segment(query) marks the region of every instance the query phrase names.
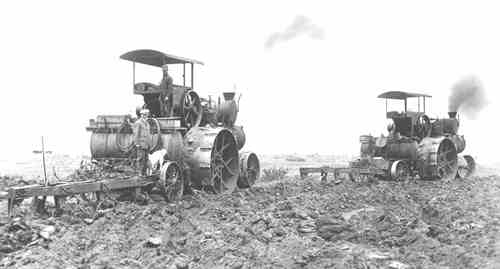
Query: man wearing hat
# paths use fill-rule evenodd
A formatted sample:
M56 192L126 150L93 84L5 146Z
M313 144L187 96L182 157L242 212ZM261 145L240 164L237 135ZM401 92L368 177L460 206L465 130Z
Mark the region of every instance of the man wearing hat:
M169 113L170 107L168 107L170 99L172 98L173 86L173 81L171 77L168 73L168 65L166 64L162 66L163 76L162 80L160 83L159 88L163 90L164 90L160 95L158 100L160 101L161 110L161 114L163 115L167 115Z
M160 83L159 87L162 89L167 89L165 90L171 91L172 89L173 81L171 77L168 73L168 65L166 64L162 66L163 73L163 77L161 82Z
M136 146L137 159L136 160L136 169L138 169L141 175L146 175L148 165L149 145L148 140L150 133L150 126L147 120L149 116L149 109L142 109L140 112L140 117L133 125L134 142Z

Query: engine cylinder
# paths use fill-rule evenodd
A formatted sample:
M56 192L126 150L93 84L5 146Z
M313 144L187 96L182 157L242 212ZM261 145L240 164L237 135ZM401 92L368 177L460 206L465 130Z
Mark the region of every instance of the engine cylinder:
M443 121L441 120L437 120L433 122L432 121L431 128L431 134L429 134L433 137L439 137L444 135Z
M451 135L457 134L459 125L459 121L455 118L450 118L448 119L440 119L441 123L441 124L443 127L443 132L447 134L453 134Z
M232 92L228 92L224 93L224 100L218 107L217 110L217 122L221 122L225 125L223 126L232 127L235 122L237 118L238 110L238 106L235 100L234 99L234 93Z

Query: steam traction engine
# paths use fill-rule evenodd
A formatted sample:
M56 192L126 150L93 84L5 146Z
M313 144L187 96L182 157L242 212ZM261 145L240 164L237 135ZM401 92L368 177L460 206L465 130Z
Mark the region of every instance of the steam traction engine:
M9 217L15 215L14 208L27 198L34 198L37 203L36 208L43 208L47 197L53 197L55 208L59 210L68 196L94 194L98 200L109 191L118 190L143 189L160 191L167 200L172 201L178 200L188 188L202 189L215 193L232 192L236 187L245 188L251 187L259 177L260 171L259 159L255 153L241 151L245 143L243 127L234 125L239 109L234 92L223 92L224 99L201 99L193 89L194 76L194 64L203 64L195 60L175 56L152 50L135 50L122 55L121 58L133 62L134 94L141 95L144 101L143 107L151 111L152 117L148 119L150 130L148 137L150 152L149 173L145 176L125 175L121 177L102 178L79 181L63 181L38 183L30 185L9 187L5 192L0 192L0 200L7 200L8 212ZM95 119L91 119L87 130L91 132L90 146L92 158L99 164L104 164L104 168L116 167L123 171L123 165L134 166L135 152L133 123L138 119L131 115L100 115ZM135 83L135 69L136 63L160 67L164 70L164 78L159 85L145 82ZM166 70L170 65L182 65L182 86L173 84ZM186 65L190 65L191 85L186 87Z
M152 50L135 50L122 55L121 58L133 62L134 94L143 96L144 102L143 107L150 109L152 116L149 120L151 132L149 137L150 153L150 175L157 178L157 186L162 189L168 200L176 200L181 197L185 189L189 187L207 190L215 193L232 192L236 187L245 188L250 187L259 178L260 170L259 159L255 153L241 151L245 143L245 134L242 127L234 125L239 108L239 101L235 101L235 92L226 92L216 100L200 98L193 88L194 64L204 64L199 61L175 56ZM86 129L92 132L90 146L93 159L111 162L132 160L134 152L133 133L132 125L136 118L130 115L100 115L90 121L90 126ZM159 67L174 65L182 65L182 86L173 84L165 87L145 82L135 83L135 69L136 63ZM186 64L190 67L191 86L186 86Z
M429 95L395 91L390 91L377 96L386 100L386 115L390 122L387 127L388 136L375 137L367 134L360 137L361 146L360 153L360 158L350 163L350 171L353 176L365 176L369 175L399 180L418 175L422 179L448 179L456 177L465 178L473 174L475 167L475 160L469 155L457 155L465 150L465 141L464 136L458 134L459 122L456 111L449 112L449 118L439 119L431 119L425 113L426 98L431 98ZM388 100L398 100L404 102L404 111L387 111ZM417 112L407 110L408 102L410 98L417 101L418 105Z

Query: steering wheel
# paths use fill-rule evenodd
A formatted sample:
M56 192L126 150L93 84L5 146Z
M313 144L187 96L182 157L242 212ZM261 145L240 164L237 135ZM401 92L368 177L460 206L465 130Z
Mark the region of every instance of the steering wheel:
M429 117L426 115L420 115L417 119L417 120L415 124L415 133L419 138L423 138L428 136L430 135L431 127L431 123Z

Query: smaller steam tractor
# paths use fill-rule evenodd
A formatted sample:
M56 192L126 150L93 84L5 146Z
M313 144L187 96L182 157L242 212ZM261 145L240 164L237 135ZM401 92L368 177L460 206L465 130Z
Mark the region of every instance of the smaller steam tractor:
M386 105L386 116L389 121L387 128L388 135L377 137L369 135L361 135L360 140L361 146L359 158L350 162L348 168L301 168L301 175L304 176L311 172L321 172L324 179L328 172L340 172L349 174L352 179L362 177L372 176L380 178L396 180L403 180L417 176L421 179L436 179L467 178L475 172L475 161L471 155L458 155L464 151L466 143L463 135L458 134L459 122L456 110L448 113L449 118L433 119L426 115L426 102L431 96L423 94L398 91L390 91L381 94L377 97L385 99ZM404 106L404 111L388 111L389 102L402 102ZM409 99L418 105L416 111L407 110Z
M204 65L200 61L171 55L153 50L134 50L121 55L121 59L131 61L133 66L133 93L142 96L144 103L138 110L146 108L152 113L148 120L150 132L147 136L150 151L149 168L146 175L119 179L105 179L88 181L48 183L9 188L6 193L0 193L0 199L8 199L9 216L14 205L29 197L42 197L53 196L57 207L67 196L89 193L94 194L98 198L108 191L123 189L134 189L159 190L168 201L176 201L190 188L202 189L216 194L231 192L237 188L249 188L260 177L260 161L254 152L242 151L246 138L242 126L235 125L239 108L239 99L235 100L235 92L223 92L223 99L201 98L194 90L194 64ZM95 119L91 119L87 130L91 132L90 147L92 160L96 163L102 163L109 167L122 165L134 166L135 155L134 130L131 125L139 118L132 115L98 115ZM136 82L136 63L162 68L164 77L159 85L147 82ZM182 69L182 85L174 84L168 72L169 67ZM186 66L190 67L190 85L186 86Z

